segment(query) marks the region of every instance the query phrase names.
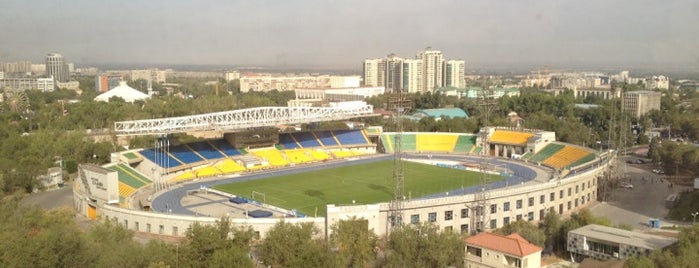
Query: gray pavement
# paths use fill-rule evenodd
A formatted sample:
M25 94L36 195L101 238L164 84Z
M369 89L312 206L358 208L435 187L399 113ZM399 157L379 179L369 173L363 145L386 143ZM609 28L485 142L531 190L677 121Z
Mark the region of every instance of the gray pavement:
M626 224L638 230L648 230L647 222L651 219L660 219L661 226L684 225L688 223L683 222L669 221L665 219L669 209L665 207L665 200L669 194L682 192L685 188L674 185L671 189L668 183L663 180L662 175L658 175L651 172L651 164L624 164L627 166L620 169L625 172L627 181L633 185L633 189L619 188L613 189L606 202L601 202L595 205L590 209L593 215L606 217L611 220L614 225ZM622 158L622 162L631 158Z

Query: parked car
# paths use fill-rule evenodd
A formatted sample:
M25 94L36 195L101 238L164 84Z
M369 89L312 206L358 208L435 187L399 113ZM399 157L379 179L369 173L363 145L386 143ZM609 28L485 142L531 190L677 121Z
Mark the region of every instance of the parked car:
M621 187L628 189L632 189L635 187L632 184L628 183L621 183Z

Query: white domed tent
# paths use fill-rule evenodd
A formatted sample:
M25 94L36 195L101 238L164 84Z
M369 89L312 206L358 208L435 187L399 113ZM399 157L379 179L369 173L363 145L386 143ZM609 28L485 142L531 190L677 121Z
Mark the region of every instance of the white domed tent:
M120 81L118 86L104 93L97 96L94 100L108 102L111 97L119 97L123 99L127 102L133 102L137 100L143 100L149 98L148 95L128 86L125 81Z

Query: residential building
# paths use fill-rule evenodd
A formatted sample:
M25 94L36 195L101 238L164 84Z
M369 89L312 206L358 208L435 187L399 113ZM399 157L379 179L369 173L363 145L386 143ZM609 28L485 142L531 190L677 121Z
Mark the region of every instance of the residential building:
M500 98L504 96L514 97L520 95L520 90L516 87L496 87L491 89L491 92L486 92L480 87L470 87L464 88L448 87L444 87L436 90L435 92L438 92L447 96L457 96L457 98L471 98L473 99L482 97L486 94L490 94L492 98Z
M356 88L360 87L360 77L358 76L330 76L330 88Z
M132 70L129 73L130 81L133 81L141 79L148 81L149 80L158 83L166 83L167 72L165 70L161 70L154 68L155 69Z
M461 60L447 60L444 64L444 69L443 67L444 72L443 79L444 77L443 87L450 87L461 88L465 86L464 79L465 66L465 62Z
M647 79L646 80L646 89L669 89L669 79L666 77L662 75L658 76L653 76Z
M465 267L472 268L516 267L521 268L534 268L541 267L541 256L542 248L530 243L517 233L506 236L503 236L487 232L483 232L465 239Z
M63 56L58 53L49 53L46 57L46 68L47 76L53 76L57 82L69 82L70 78L68 67Z
M402 64L401 77L402 89L410 93L421 92L422 86L422 60L418 59L405 59Z
M302 75L287 75L263 73L259 73L257 74L246 74L240 78L240 88L241 92L258 91L267 92L272 90L285 91L289 91L298 89L321 88L332 88L333 85L338 86L343 85L343 87L349 86L359 85L357 76L345 76L313 75L304 74Z
M632 91L624 93L623 103L622 107L624 111L628 111L636 118L638 118L652 110L660 110L660 104L661 96L660 92L650 91L644 90L642 91Z
M422 84L423 82L422 91L425 92L431 92L438 88L443 87L443 56L441 52L442 51L434 50L430 47L428 47L424 50L419 52L417 58L422 60L422 65L423 69L422 73L423 75Z
M593 224L590 224L568 232L567 237L567 250L572 253L591 257L598 260L619 259L625 260L631 257L646 255L655 250L665 248L677 242L676 238L667 237L631 231L610 227Z
M26 77L22 78L6 78L0 79L0 88L6 88L18 90L39 90L43 92L51 92L55 90L56 84L53 77L45 78L29 78Z
M2 66L2 71L6 73L28 73L32 72L31 67L32 67L32 63L28 61L20 61L16 62L11 62L3 63Z
M386 91L397 92L402 89L401 80L401 71L403 60L402 58L398 57L394 54L390 54L383 61L379 66L386 69L383 69L385 74L383 86L388 90Z
M370 86L374 87L379 86L379 64L382 59L368 59L364 61L363 68L363 84L366 86Z
M119 86L119 82L123 80L123 76L118 74L102 74L95 77L95 88L97 92L106 92L113 88Z
M235 80L240 79L240 72L238 71L234 71L230 72L226 72L224 75L224 79L227 81L231 81Z
M595 97L607 100L613 99L621 97L621 90L616 90L609 87L607 88L573 88L572 90L575 98L580 98Z
M0 79L4 79L4 72L0 72Z
M32 64L31 67L31 72L36 75L40 75L42 76L46 74L46 65L44 64Z

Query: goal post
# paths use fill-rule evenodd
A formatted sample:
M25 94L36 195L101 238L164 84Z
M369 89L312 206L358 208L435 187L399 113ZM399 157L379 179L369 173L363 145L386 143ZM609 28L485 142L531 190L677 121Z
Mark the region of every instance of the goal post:
M254 200L262 200L262 203L266 203L266 197L265 193L261 192L258 192L253 190L251 194L251 198Z

